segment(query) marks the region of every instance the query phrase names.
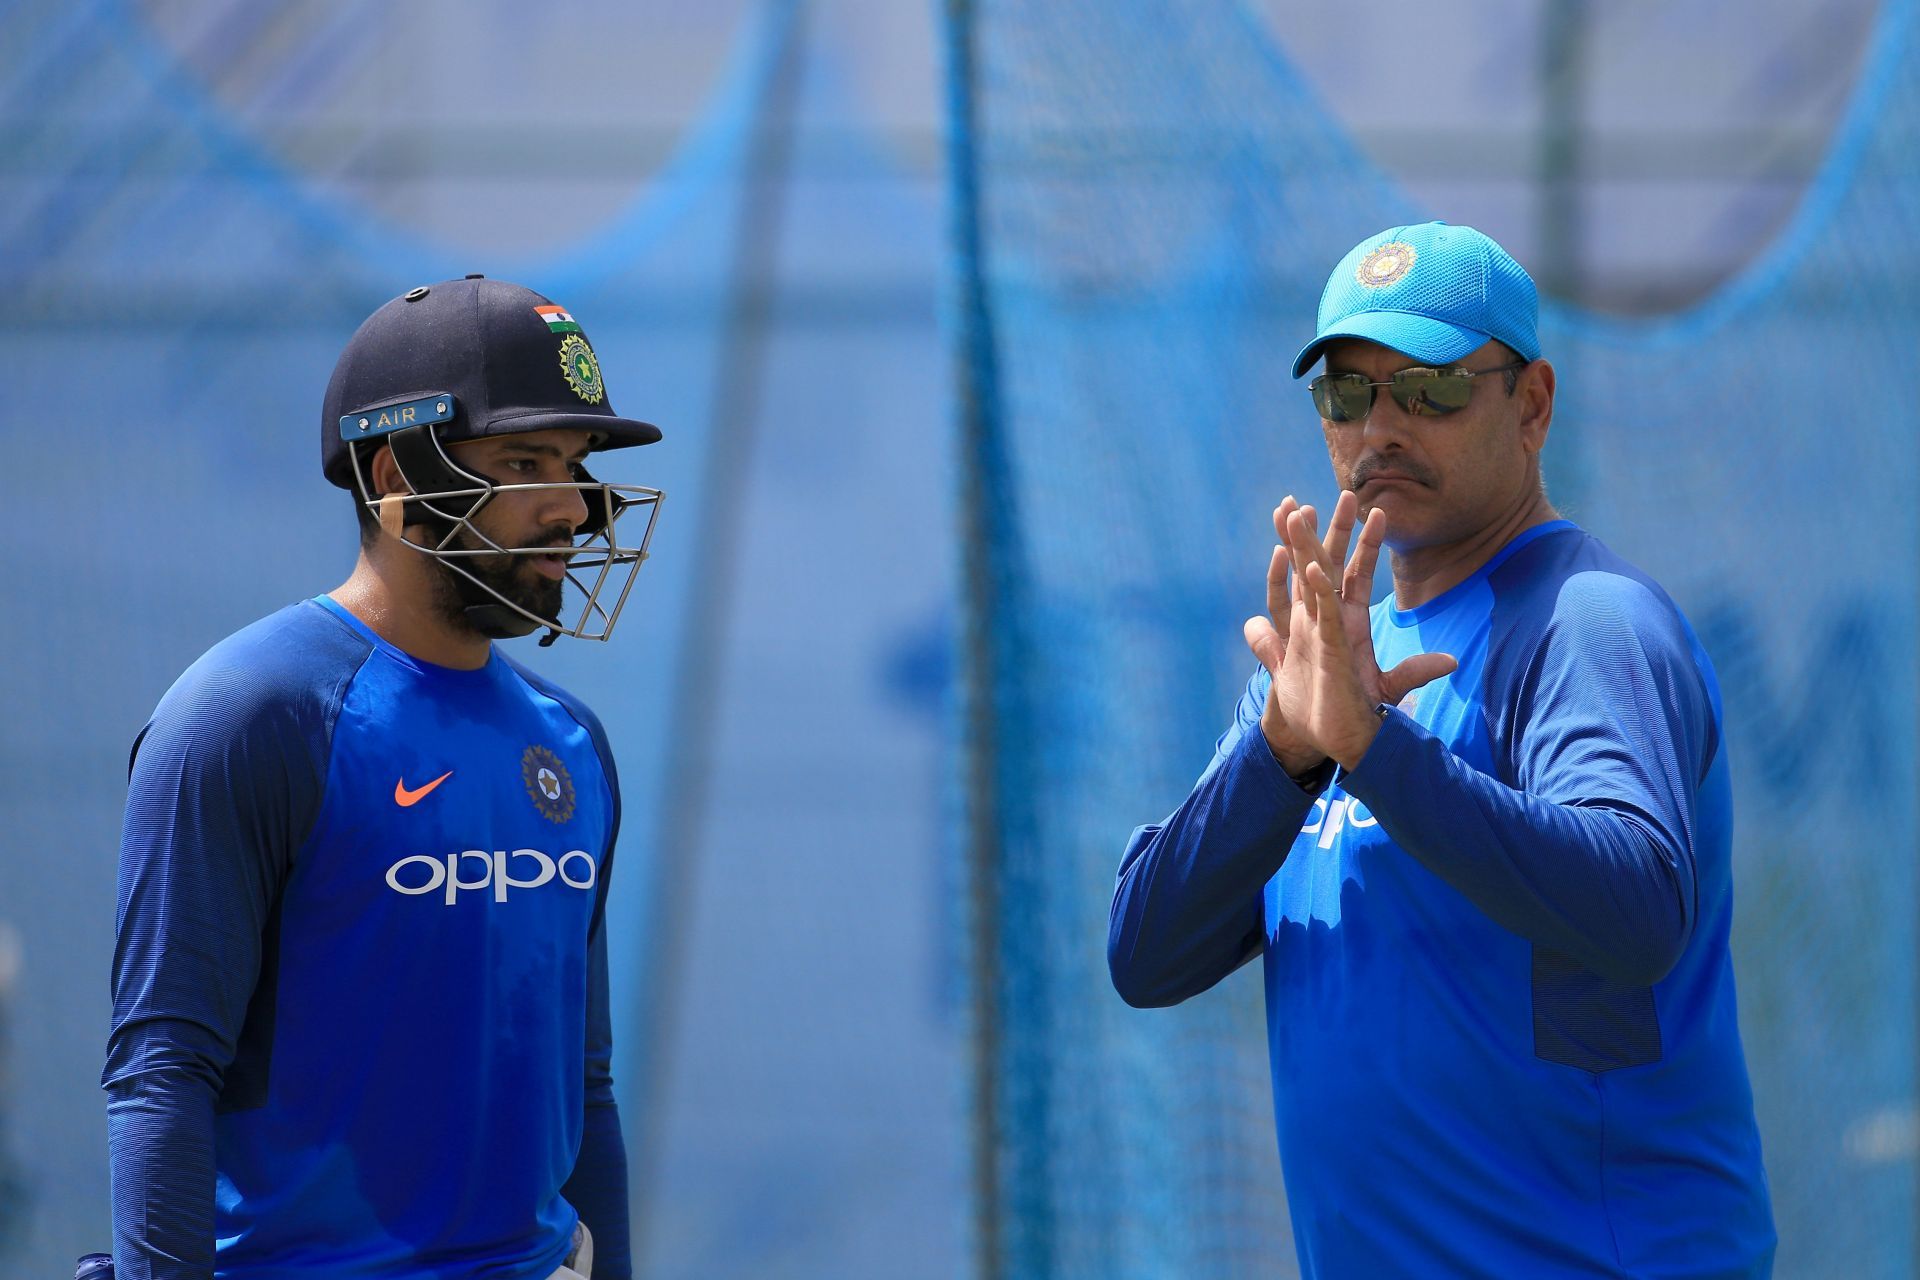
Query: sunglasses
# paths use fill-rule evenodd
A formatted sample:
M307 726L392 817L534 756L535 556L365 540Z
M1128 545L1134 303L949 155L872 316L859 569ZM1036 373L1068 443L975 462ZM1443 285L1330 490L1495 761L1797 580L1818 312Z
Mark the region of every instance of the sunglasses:
M1472 393L1472 379L1486 374L1501 373L1523 368L1530 362L1522 360L1483 370L1411 368L1395 372L1387 381L1371 381L1358 372L1324 374L1313 379L1308 386L1320 418L1332 422L1362 422L1371 412L1376 388L1386 387L1393 400L1411 416L1445 416L1467 406Z

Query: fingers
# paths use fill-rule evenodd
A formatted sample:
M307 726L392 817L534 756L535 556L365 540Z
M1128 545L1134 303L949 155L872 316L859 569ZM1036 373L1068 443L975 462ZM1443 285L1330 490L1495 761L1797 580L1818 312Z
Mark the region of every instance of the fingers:
M1290 610L1290 598L1288 590L1288 578L1289 560L1284 546L1278 544L1273 548L1266 580L1266 600L1268 616L1276 621L1285 617Z
M1372 596L1372 582L1385 532L1385 515L1375 508L1363 523L1359 522L1359 501L1350 490L1337 499L1324 544L1318 536L1318 511L1288 496L1273 513L1276 532L1293 570L1291 600L1303 601L1302 578L1307 562L1320 562L1330 581L1337 581L1336 597L1366 603ZM1274 592L1269 592L1269 607L1275 617ZM1355 525L1359 523L1359 539L1354 541Z
M1326 548L1318 536L1318 512L1312 505L1303 505L1289 518L1287 542L1290 548L1303 552L1306 558L1320 563L1330 576L1335 572L1334 562L1329 559ZM1304 565L1296 559L1296 571L1303 571Z
M1343 491L1339 496L1328 529L1326 548L1330 567L1339 565L1347 559L1347 548L1357 518L1358 498L1350 491Z
M1289 517L1287 544L1290 550L1295 577L1296 598L1302 600L1307 606L1309 620L1318 620L1318 605L1315 593L1303 590L1304 576L1309 565L1318 564L1330 584L1334 570L1318 537L1315 522L1317 514L1312 506L1303 506Z
M1285 656L1286 644L1270 619L1257 616L1247 619L1243 627L1243 633L1249 648L1271 675L1277 675Z
M1343 648L1345 640L1339 597L1326 568L1317 560L1309 561L1303 575L1309 618L1316 626L1321 640Z
M1311 531L1307 509L1295 510L1289 518L1287 547L1294 576L1294 598L1304 603L1310 620L1315 619L1317 614L1317 602L1313 594L1306 590L1305 570L1315 561L1309 546L1317 547L1318 543Z
M1454 656L1444 653L1428 653L1413 656L1404 660L1382 676L1381 687L1381 700L1396 705L1410 692L1453 672L1459 666Z
M1385 514L1376 507L1368 514L1342 581L1342 594L1345 599L1356 601L1370 601L1379 550L1383 542L1386 525Z
M1273 513L1273 519L1276 536L1284 543L1287 537L1286 530L1287 522L1293 511L1298 509L1299 505L1293 495L1287 495Z
M1273 517L1276 534L1283 548L1289 547L1288 524L1294 511L1298 510L1300 505L1292 495L1288 495L1274 512ZM1292 591L1288 599L1289 603L1296 601L1300 598L1299 582L1296 574L1293 582ZM1278 617L1278 612L1272 615Z

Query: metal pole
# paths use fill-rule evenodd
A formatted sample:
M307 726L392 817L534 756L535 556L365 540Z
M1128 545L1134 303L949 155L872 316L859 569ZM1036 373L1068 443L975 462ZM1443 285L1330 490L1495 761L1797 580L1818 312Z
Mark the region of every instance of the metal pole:
M1542 118L1539 162L1540 208L1538 228L1540 275L1545 291L1568 301L1584 302L1584 231L1581 204L1584 134L1583 118L1590 23L1585 0L1551 0L1544 11L1541 49Z
M642 941L641 991L634 1022L638 1037L636 1096L643 1109L628 1143L633 1158L628 1200L635 1272L643 1271L665 1125L660 1123L670 1080L691 908L705 833L719 689L743 522L741 508L762 405L779 263L777 250L790 178L792 127L804 63L806 0L794 0L746 157L723 336L714 366L713 406L691 554L696 558L680 671L669 716L669 750L652 887Z
M975 144L980 123L976 93L977 28L972 0L945 0L948 71L949 163L956 286L956 357L963 617L960 660L965 814L964 832L970 918L971 1148L975 1263L979 1280L1002 1280L1006 1267L1000 1151L1001 904L999 891L1002 865L996 696L1000 680L993 631L996 615L993 527L987 457L997 448L997 375L992 314L983 275L985 250Z

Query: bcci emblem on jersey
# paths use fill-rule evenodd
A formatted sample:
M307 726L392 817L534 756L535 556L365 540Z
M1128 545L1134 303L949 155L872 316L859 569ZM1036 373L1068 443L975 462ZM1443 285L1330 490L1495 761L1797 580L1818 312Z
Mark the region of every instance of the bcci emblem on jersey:
M557 824L566 823L572 816L576 806L575 788L568 769L554 752L543 746L536 745L527 747L522 759L523 782L532 801L542 815Z

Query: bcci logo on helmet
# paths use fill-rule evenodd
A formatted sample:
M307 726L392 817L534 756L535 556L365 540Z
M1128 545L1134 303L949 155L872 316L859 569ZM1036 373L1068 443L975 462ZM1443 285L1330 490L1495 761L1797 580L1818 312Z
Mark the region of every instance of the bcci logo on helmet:
M605 395L602 377L595 355L583 336L576 332L565 337L560 344L559 358L564 377L569 387L584 401L590 404L600 404Z
M534 745L527 748L522 757L523 781L529 796L541 814L557 824L563 824L572 817L576 806L576 794L569 771L555 753L544 746Z

